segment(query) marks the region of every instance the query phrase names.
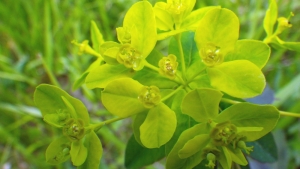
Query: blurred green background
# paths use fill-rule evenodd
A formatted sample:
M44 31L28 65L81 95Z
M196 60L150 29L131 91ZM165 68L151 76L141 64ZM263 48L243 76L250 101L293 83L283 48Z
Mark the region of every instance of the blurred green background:
M0 0L0 7L0 169L32 169L73 168L70 162L57 166L48 165L45 161L45 151L49 143L61 132L54 129L43 121L39 112L35 107L33 101L33 92L38 84L45 83L57 85L74 96L82 100L88 108L94 122L111 118L110 114L104 110L99 102L99 90L89 90L85 87L73 91L72 86L93 60L92 56L84 55L78 56L78 48L69 43L73 40L83 41L90 38L90 21L94 20L103 34L105 40L116 40L115 28L121 25L126 10L136 1L130 0L82 0L78 1L70 0ZM276 97L275 104L282 110L300 113L300 54L295 52L282 49L272 49L272 55L270 61L264 69L268 84L274 92ZM233 0L229 1L207 0L198 0L195 8L211 5L219 5L232 10L239 16L241 24L240 39L250 38L263 40L265 36L263 28L263 18L268 5L268 1L254 0ZM124 121L112 124L102 129L98 133L104 148L103 157L101 161L101 169L115 169L124 168L124 157L125 145L131 133L130 120ZM280 120L274 135L280 151L281 162L290 169L300 167L300 124L298 119L285 117ZM300 0L278 0L279 8L279 16L287 17L292 10L296 15L291 20L293 27L282 34L281 38L287 41L300 41ZM163 168L162 164L158 163L148 168ZM149 0L153 5L155 0ZM162 44L161 49L167 48Z

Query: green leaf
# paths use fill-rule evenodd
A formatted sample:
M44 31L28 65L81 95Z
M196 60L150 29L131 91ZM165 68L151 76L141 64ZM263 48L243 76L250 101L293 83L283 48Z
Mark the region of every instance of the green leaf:
M184 131L180 136L177 142L169 154L167 158L166 167L166 169L187 169L192 168L201 162L204 158L202 155L202 151L200 151L188 158L182 159L179 157L178 152L186 143L187 142L192 139L196 136L200 134L208 134L209 132L209 128L207 124L205 123L200 123Z
M191 127L192 125L191 123L192 119L188 116L182 113L181 109L181 105L182 101L186 94L187 94L185 90L180 90L170 99L170 103L168 104L173 111L174 111L176 115L177 123L176 129L173 136L170 141L166 144L166 153L169 154L169 153L177 141L182 132Z
M273 130L276 125L279 118L279 112L274 106L258 105L247 103L240 103L238 104L233 105L225 110L214 120L218 123L229 121L237 127L263 127L263 130L247 131L242 132L242 135L246 137L247 141L254 141L260 138L268 133L272 130Z
M77 117L78 119L77 114L72 104L63 96L61 96L61 98L65 104L67 110L71 115L71 117L77 119Z
M232 96L240 98L250 98L258 95L262 93L266 83L265 78L263 74L259 68L251 62L244 60L234 60L236 61L225 62L220 65L211 68L207 68L207 72L211 81L211 85L216 88Z
M84 72L74 83L72 87L73 91L74 90L78 89L81 85L85 83L85 80L87 76L89 73L90 72Z
M140 136L140 127L144 122L148 114L148 110L144 111L146 112L139 113L134 117L132 125L134 135L136 142L137 142L142 146L144 146L141 141Z
M234 149L230 146L228 146L226 147L232 159L232 161L240 165L243 165L244 166L248 164L248 163L243 153L242 153L241 149L238 148Z
M59 111L67 110L68 109L64 102L62 98L62 96L73 106L78 118L84 121L85 125L89 125L89 115L87 110L83 103L79 100L71 96L67 93L58 87L46 84L40 84L36 89L34 95L34 101L36 105L41 111L43 116L47 114L54 114L58 112Z
M233 12L229 10L224 8L220 9L216 8L209 11L206 14L201 20L199 25L196 31L195 38L196 43L199 50L205 46L209 43L211 43L220 48L220 53L224 56L230 51L232 51L237 40L239 35L239 22L238 18Z
M97 67L103 63L103 58L99 57L98 59L97 57L97 60L93 62L85 72L75 81L72 87L73 90L75 90L79 88L85 81L86 77L89 73L92 70L96 67Z
M59 114L47 114L45 115L43 120L49 124L58 128L62 128L64 126L64 122L66 121L61 121L59 117ZM60 112L63 113L65 112Z
M49 146L47 147L46 152L46 160L48 163L56 165L66 161L70 158L70 153L69 155L70 147L70 142L68 138L64 136L63 136L51 142Z
M120 44L112 41L108 41L101 44L99 49L101 54L103 58L107 63L115 65L115 64L119 64L119 63L116 59L117 55L119 52L119 50L121 46Z
M123 79L118 79L111 82L110 82L102 92L102 94L101 99L103 104L107 109L108 111L114 115L121 117L128 117L135 114L140 113L146 110L146 109L143 105L138 99L139 93L143 86L138 82L132 79L126 78L121 78Z
M266 14L264 20L264 25L263 25L265 30L267 34L267 36L271 36L273 33L274 26L277 20L278 14L278 9L276 0L269 0L269 7L266 12Z
M254 151L250 153L250 157L260 162L265 163L272 163L277 161L278 160L277 147L275 143L274 137L273 137L272 133L269 133L267 134L261 138L253 142L249 142L248 141L247 146L254 146Z
M142 84L148 86L149 86L153 85L159 87L157 88L166 89L172 89L178 85L177 83L171 80L148 68L145 68L141 70L135 73L135 74L133 77L133 79L137 80Z
M156 21L157 27L158 29L166 31L175 29L174 28L174 22L172 17L170 13L166 11L166 5L168 5L164 2L156 2L153 9L156 17Z
M198 27L200 20L204 17L207 12L213 9L217 8L221 9L220 8L219 6L210 6L206 7L203 7L199 9L193 11L186 17L181 25L181 28L187 28L191 30L196 30L197 26Z
M222 146L221 149L221 153L217 159L220 163L223 168L224 169L231 169L232 163L231 155L230 154L226 147Z
M93 21L91 21L91 36L93 47L94 50L98 52L100 52L100 45L105 42L104 41L104 40L102 35L95 22Z
M165 147L163 146L159 148L151 149L145 148L140 145L133 136L131 136L126 146L125 155L125 167L129 169L139 169L143 167L153 163L165 157Z
M211 119L215 118L218 114L219 110L219 103L221 99L223 94L220 92L216 90L212 89L199 89L192 91L185 96L182 103L182 113L191 116L195 121L200 122L206 122L210 119Z
M200 134L202 135L198 135L193 138L186 143L183 148L179 150L178 154L181 159L187 158L193 155L201 150L206 147L209 142L210 138L210 135L208 134Z
M235 43L235 47L234 51L231 52L225 56L224 61L244 60L247 60L253 63L258 67L261 69L265 66L270 56L271 50L269 46L261 41L253 40L238 40L236 44Z
M87 149L83 144L81 140L80 141L72 142L71 147L70 153L71 159L72 162L74 166L78 166L82 165L85 161L87 157Z
M157 39L156 26L155 14L154 14L152 6L148 1L140 1L131 6L131 7L126 14L124 18L123 25L125 29L130 31L131 37L131 45L136 49L141 52L143 58L146 58L153 49L156 44Z
M85 136L84 146L87 148L87 156L85 162L80 166L76 169L95 169L99 168L100 162L100 160L102 156L103 151L101 142L98 137L96 133L93 131L91 132Z
M185 18L190 14L194 7L196 2L196 0L183 0L185 1L180 1L181 5L185 7L185 10L183 11L182 18ZM178 1L176 0L167 0L168 3L178 3Z
M175 131L177 122L175 113L167 106L163 103L160 103L160 104L151 109L150 110L144 122L140 127L140 138L143 145L148 148L158 148L167 143L172 137Z
M135 73L130 69L126 68L123 64L115 65L104 64L92 70L88 75L85 82L88 88L92 89L95 88L105 88L111 81L122 78L130 77Z
M206 74L203 75L195 77L194 80L189 83L189 86L192 88L190 89L206 88L213 88L210 83L210 80L208 75Z

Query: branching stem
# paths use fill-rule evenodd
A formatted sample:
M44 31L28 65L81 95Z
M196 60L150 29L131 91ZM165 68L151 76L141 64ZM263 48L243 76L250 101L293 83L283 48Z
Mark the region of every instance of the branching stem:
M166 100L178 92L179 90L183 89L184 86L183 85L179 86L176 90L173 91L169 94L160 100L162 101L162 102Z

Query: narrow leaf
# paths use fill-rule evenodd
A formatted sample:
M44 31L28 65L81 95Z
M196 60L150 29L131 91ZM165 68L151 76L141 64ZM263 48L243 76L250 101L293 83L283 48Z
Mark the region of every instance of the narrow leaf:
M202 135L198 135L192 139L187 142L182 149L180 149L178 153L179 157L183 159L186 158L187 158L193 155L204 148L205 147L206 147L209 142L210 138L209 134L200 134Z
M104 41L104 40L102 35L95 22L93 21L91 21L91 36L93 47L94 50L98 52L100 52L100 45L105 42Z
M271 36L273 33L274 26L276 22L278 14L278 9L276 0L269 0L269 7L266 12L265 18L264 19L264 23L263 25L265 30L267 34L267 36Z

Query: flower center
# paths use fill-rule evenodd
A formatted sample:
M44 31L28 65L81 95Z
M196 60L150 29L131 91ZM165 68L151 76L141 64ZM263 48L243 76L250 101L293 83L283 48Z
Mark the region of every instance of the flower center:
M63 134L68 137L71 141L77 141L81 139L82 137L83 139L84 133L84 122L80 119L76 119L70 118L72 119L69 119L63 128Z
M208 66L214 66L222 63L223 61L223 57L220 51L220 47L217 46L211 43L207 43L200 51L200 55L201 57L203 62Z
M155 86L144 86L141 91L139 96L138 97L138 98L143 104L146 108L151 108L158 104L160 101L161 97L160 93L159 88L158 88Z
M119 50L119 52L117 56L117 61L122 64L123 64L128 68L136 68L140 65L141 61L141 53L139 52L128 44L124 44Z

